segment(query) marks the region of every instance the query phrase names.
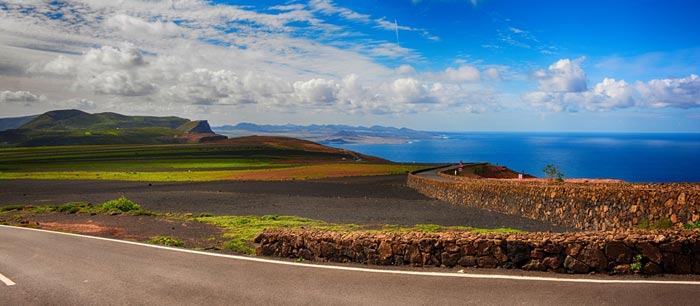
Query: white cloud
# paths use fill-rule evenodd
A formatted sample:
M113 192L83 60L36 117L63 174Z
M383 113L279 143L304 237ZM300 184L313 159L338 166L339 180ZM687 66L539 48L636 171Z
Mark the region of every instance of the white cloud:
M480 72L474 67L465 65L455 69L450 67L445 70L443 74L445 79L450 82L477 82L481 80Z
M54 107L62 109L71 109L92 110L97 109L97 104L93 101L83 98L75 98L67 100L58 101L51 103Z
M411 75L416 74L416 72L415 68L410 65L404 64L395 69L396 73L400 75Z
M586 58L582 57L574 60L566 59L562 59L549 66L547 71L539 70L535 72L535 77L539 79L539 84L540 90L550 92L581 92L587 90L587 84L586 75L580 65Z
M129 69L135 67L142 66L146 64L142 54L134 45L127 43L122 46L123 47L104 46L98 49L91 49L83 56L83 64L90 66L89 68L93 68L98 69L102 67L116 68Z
M676 107L686 109L691 108L700 107L700 79L697 75L693 74L685 78L669 79L660 79L652 80L646 83L638 83L635 87L640 94L645 97L648 107L656 108L667 107Z
M159 20L151 22L149 22L140 18L122 14L118 14L108 18L105 22L108 28L121 31L129 35L151 37L154 35L163 36L176 36L181 34L182 30L173 22L164 22Z
M311 0L309 6L314 10L329 15L337 15L351 21L373 25L376 28L388 31L400 31L415 32L428 39L434 41L438 41L441 39L437 36L433 35L425 29L416 28L400 24L395 20L388 20L384 17L380 18L372 18L372 16L367 14L362 14L346 8L335 5L332 0Z
M98 94L118 95L131 96L140 96L149 94L154 92L156 88L155 84L150 83L146 80L142 80L137 76L129 71L119 70L117 71L105 71L98 74L92 75L81 82L79 86L89 89Z
M549 67L549 72L539 71L535 74L540 80L540 90L524 94L523 99L531 103L534 107L556 111L578 111L582 110L595 111L605 111L629 108L666 108L670 107L686 109L700 107L700 78L695 74L682 78L656 79L645 82L638 81L633 83L607 78L589 89L585 87L585 74L576 61L561 60Z
M46 100L46 96L34 94L28 91L12 91L6 90L0 92L0 103L24 103L29 104Z
M304 104L322 106L335 104L337 101L337 95L339 90L339 86L335 81L317 78L304 82L298 81L293 84L294 92L297 101Z
M499 80L501 79L501 75L498 69L491 67L484 70L483 74L485 75L487 79L492 80Z
M59 55L57 58L49 62L43 67L43 71L54 74L63 75L68 75L75 74L75 69L76 71L77 66L73 60L68 58L63 55Z
M341 7L330 1L313 1L308 5L296 4L263 8L256 11L251 7L219 5L197 0L150 2L127 0L121 2L77 0L60 5L43 2L32 4L9 4L7 10L0 10L0 47L7 62L18 62L24 71L23 87L7 89L42 92L51 97L50 106L129 112L148 112L205 111L227 109L232 113L271 110L276 113L383 114L392 115L454 109L469 111L482 111L491 107L494 95L481 80L497 80L498 71L488 69L481 73L477 68L463 64L435 73L420 73L412 65L424 65L423 58L414 50L398 46L395 42L373 39L334 17L368 25L360 28L376 28L388 31L396 31L395 23L383 17L378 18ZM430 38L428 31L399 24L399 31L409 31ZM62 15L58 17L51 14L61 11Z

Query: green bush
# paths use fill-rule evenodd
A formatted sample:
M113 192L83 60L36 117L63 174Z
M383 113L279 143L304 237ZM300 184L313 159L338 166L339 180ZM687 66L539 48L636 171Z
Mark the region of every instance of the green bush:
M643 265L643 260L644 258L642 254L637 254L633 259L631 264L630 265L630 270L634 272L635 273L639 273L642 271Z
M560 182L561 182L565 181L563 180L564 174L560 172L560 168L561 167L550 164L548 164L543 168L543 172L547 178L551 180L555 180L555 179Z
M108 201L102 204L100 208L105 212L115 212L120 213L136 211L140 211L141 207L137 204L121 195L120 198Z
M169 236L158 236L148 240L147 243L169 246L178 247L183 247L184 243L180 240L177 238Z

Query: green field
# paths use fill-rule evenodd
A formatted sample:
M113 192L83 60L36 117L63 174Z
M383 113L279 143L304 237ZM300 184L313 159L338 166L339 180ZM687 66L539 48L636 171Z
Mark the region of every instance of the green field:
M0 179L81 179L104 180L153 181L201 181L224 180L292 180L330 177L396 174L405 173L426 167L419 165L406 165L387 162L369 161L357 161L346 151L301 142L297 143L242 142L236 143L183 144L159 145L102 145L17 148L0 148Z

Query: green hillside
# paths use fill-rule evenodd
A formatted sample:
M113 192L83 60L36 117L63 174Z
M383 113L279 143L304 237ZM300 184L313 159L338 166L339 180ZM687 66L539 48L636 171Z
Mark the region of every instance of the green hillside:
M188 119L176 117L128 116L110 112L92 114L77 110L58 110L45 113L22 125L18 128L0 132L0 146L48 146L71 145L114 144L158 144L199 142L205 139L219 139L225 137L214 134L205 120L192 121Z
M78 110L57 110L44 113L33 120L21 126L20 129L49 130L59 129L63 130L80 129L93 129L97 130L114 129L153 127L157 127L176 128L186 123L190 122L190 120L177 117L127 116L111 112L103 113L91 114Z

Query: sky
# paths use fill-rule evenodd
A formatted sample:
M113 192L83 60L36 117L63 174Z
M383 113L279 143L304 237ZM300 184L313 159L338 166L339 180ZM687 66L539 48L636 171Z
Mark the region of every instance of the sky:
M669 132L700 132L700 17L700 1L662 0L571 1L483 0L396 0L210 1L190 0L50 1L0 1L0 118L39 114L49 110L74 108L90 112L115 112L131 115L175 116L208 120L212 126L245 122L264 124L316 124L383 125L433 131Z

